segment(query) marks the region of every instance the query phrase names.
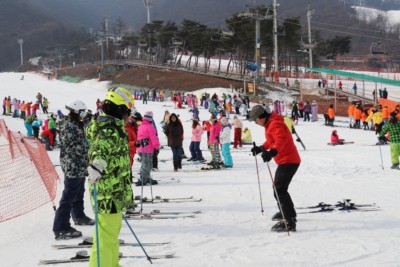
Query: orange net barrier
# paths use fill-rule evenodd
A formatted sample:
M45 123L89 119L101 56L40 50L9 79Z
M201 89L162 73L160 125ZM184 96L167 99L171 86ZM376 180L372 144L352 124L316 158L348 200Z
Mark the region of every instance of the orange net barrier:
M38 140L32 137L27 137L15 132L9 131L6 126L4 120L0 120L0 222L8 220L27 213L55 199L56 194L58 175L51 161L43 144Z

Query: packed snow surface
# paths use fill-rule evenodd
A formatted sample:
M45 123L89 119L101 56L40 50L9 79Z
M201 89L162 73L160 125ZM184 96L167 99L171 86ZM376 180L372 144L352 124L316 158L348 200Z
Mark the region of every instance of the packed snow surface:
M258 172L254 156L250 156L250 146L232 150L234 166L231 170L196 172L201 167L183 161L183 169L177 173L173 172L172 155L159 125L158 132L163 148L159 155L159 172L152 172L153 178L160 180L160 184L152 187L153 195L165 197L189 197L202 198L201 202L192 203L144 204L144 212L156 209L164 211L202 211L195 218L160 220L129 221L141 242L153 242L172 241L167 245L160 247L145 247L150 255L176 251L176 258L154 261L154 266L208 266L281 266L400 266L400 193L400 170L391 170L390 146L375 146L377 139L373 131L356 130L343 127L325 127L321 114L318 122L304 122L300 120L296 128L307 149L306 151L296 142L302 162L288 189L297 208L325 202L333 204L347 198L358 204L376 203L380 211L358 212L304 213L308 209L297 209L298 214L297 233L276 233L269 231L274 223L269 219L278 210L273 194L268 166L258 156ZM36 266L41 259L64 259L72 257L77 250L54 250L52 244L76 244L82 239L55 241L52 229L54 212L50 203L27 214L0 224L0 250L1 266ZM106 93L107 83L88 81L78 84L71 84L55 80L50 81L35 74L25 73L25 80L20 80L21 74L11 73L0 73L1 95L33 102L38 91L50 100L49 110L54 113L58 108L65 112L64 106L69 101L78 99L84 101L90 109L95 110L95 102L98 98L103 99ZM145 106L138 100L134 104L141 113L151 110L157 123L161 121L165 110L179 114L185 128L184 147L187 155L191 134L190 114L187 109L175 109L172 102L149 102ZM264 129L242 118L245 126L250 127L255 143L260 144L264 141ZM333 129L337 130L340 137L356 143L342 146L327 146ZM25 131L22 120L1 116L12 131ZM146 259L122 258L120 262L122 266L150 266ZM136 242L124 222L120 237L127 242ZM142 255L142 251L136 247L120 247L124 255ZM92 236L94 226L76 226L85 237ZM63 189L63 173L57 165L56 167L61 179L56 200L57 206ZM87 191L85 191L86 214L94 218ZM54 164L59 165L59 151L48 152ZM210 114L200 107L200 120L209 120ZM348 118L337 118L337 126L348 126ZM137 179L140 165L135 159L133 173ZM66 266L87 266L87 262L63 265ZM145 186L144 193L147 198L151 196L150 188ZM272 160L269 165L273 174L277 166ZM260 178L262 199L261 205L257 174ZM203 134L202 149L207 150L206 138ZM210 161L210 153L204 150L204 157ZM135 196L140 194L140 188L134 187ZM24 177L20 177L20 182L24 183ZM46 118L40 112L39 118ZM260 213L263 206L264 214Z

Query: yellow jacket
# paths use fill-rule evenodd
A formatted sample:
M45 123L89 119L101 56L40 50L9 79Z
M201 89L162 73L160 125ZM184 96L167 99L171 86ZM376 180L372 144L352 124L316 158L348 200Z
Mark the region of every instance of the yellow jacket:
M252 136L250 130L247 128L246 127L243 131L243 135L242 142L245 143L252 143Z
M372 112L370 113L366 120L367 122L371 120L372 118L372 120L375 126L375 124L380 124L383 120L382 116L382 112L380 111L378 111L374 113Z
M290 132L290 133L294 133L292 132L295 126L295 125L292 119L286 116L284 116L284 122L288 128Z

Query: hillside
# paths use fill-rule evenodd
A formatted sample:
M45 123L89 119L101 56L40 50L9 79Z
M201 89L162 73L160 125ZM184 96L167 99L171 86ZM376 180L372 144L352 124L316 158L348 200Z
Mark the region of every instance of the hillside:
M72 47L77 47L77 41L85 40L89 27L96 31L100 29L100 22L104 16L108 16L111 30L119 16L125 21L128 30L139 31L146 22L146 10L142 1L114 0L73 0L69 1L53 0L2 0L0 4L0 24L2 28L0 35L0 71L13 69L19 65L19 48L15 41L19 38L24 38L24 59L46 53L59 53L57 49L66 49ZM352 54L359 55L365 55L369 53L369 48L372 43L382 38L382 30L372 22L369 26L357 19L355 12L350 6L355 2L347 0L345 6L342 0L279 0L278 23L282 23L288 17L300 17L302 26L306 27L307 21L306 16L308 8L315 11L311 23L314 34L330 39L336 35L352 35ZM242 12L254 5L269 5L273 2L245 0L221 0L217 1L209 0L198 1L192 0L159 0L152 1L151 20L174 21L179 25L185 18L199 22L213 28L221 28L224 24L224 20L237 12ZM364 0L363 5L387 10L391 8L400 8L399 1ZM387 37L387 49L392 53L397 54L397 40Z
M2 0L0 3L0 23L1 27L0 36L0 71L8 70L19 65L20 61L20 48L17 39L24 39L23 49L24 61L26 61L31 57L39 55L39 52L43 53L47 50L53 50L58 47L63 48L68 45L73 43L79 36L79 32L70 26L53 18L31 6L28 1L20 0Z
M110 81L114 84L120 84L127 85L138 88L155 88L189 92L204 88L213 88L217 87L230 88L243 88L243 83L230 80L183 72L172 70L162 70L154 68L135 67L127 70L121 71L110 72L102 75L100 81ZM92 79L98 79L98 75L96 71L96 66L88 64L66 69L58 73L61 76L66 75L74 77L79 77L83 80ZM332 100L312 94L314 95L304 95L302 100L311 102L313 99L318 101L321 112L327 111ZM347 116L348 101L338 100L337 109L336 108L337 115L343 116ZM251 97L254 102L264 101L257 97ZM147 75L149 76L149 80L147 80ZM273 101L276 99L269 99Z

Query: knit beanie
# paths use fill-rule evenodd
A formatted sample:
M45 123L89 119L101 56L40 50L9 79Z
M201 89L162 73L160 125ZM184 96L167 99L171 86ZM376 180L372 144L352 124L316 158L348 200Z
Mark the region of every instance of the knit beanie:
M153 113L152 111L148 111L144 113L143 119L144 119L151 122L153 119Z

